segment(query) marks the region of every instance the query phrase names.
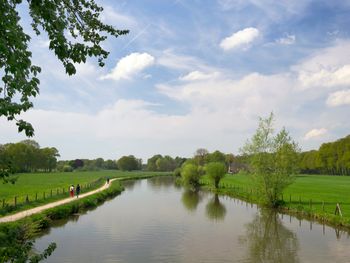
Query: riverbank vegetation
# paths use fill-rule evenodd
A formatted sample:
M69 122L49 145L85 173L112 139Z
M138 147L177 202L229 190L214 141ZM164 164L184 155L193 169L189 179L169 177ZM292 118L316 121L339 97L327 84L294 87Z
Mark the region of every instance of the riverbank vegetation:
M289 134L284 128L278 133L274 135L274 126L273 128L274 118L273 113L266 119L260 118L259 125L255 133L251 139L247 141L242 150L243 155L248 156L249 160L250 172L256 194L262 204L272 207L278 207L279 205L280 197L286 187L292 183L298 171L298 159L299 147L292 139Z
M280 203L280 209L289 212L317 219L337 225L350 227L350 201L346 198L349 194L350 190L350 177L336 177L328 175L297 175L293 183L286 187L279 197ZM242 172L238 174L227 174L221 181L217 190L213 186L210 179L206 176L201 177L200 182L202 186L218 193L225 194L255 203L259 203L259 199L255 187L253 178L248 174ZM337 203L340 205L342 216L335 213Z
M34 238L43 230L51 226L53 220L62 219L66 218L73 214L81 213L87 209L95 207L107 199L119 194L123 189L118 180L111 183L111 186L104 191L92 195L61 206L59 206L20 220L15 222L0 224L0 258L1 262L29 262L37 262L50 255L56 247L55 243L50 244L47 250L37 254L32 249L34 242Z
M110 171L107 170L103 171L78 172L70 173L61 172L49 173L31 173L21 174L17 179L15 184L0 184L0 214L3 215L16 212L38 206L68 197L69 196L68 189L71 184L76 185L79 183L82 187L82 193L95 189L101 186L106 182L106 178L118 178L147 176L168 175L172 173L152 172L147 172L135 171L131 172L117 171Z
M54 243L50 244L46 250L41 253L33 251L34 239L45 229L49 228L55 220L65 219L74 214L78 214L82 213L88 209L94 208L106 200L120 194L124 188L119 182L125 180L134 180L155 177L165 175L169 175L169 173L144 173L136 172L128 173L124 172L118 176L119 180L111 182L111 186L105 190L80 199L76 199L72 202L46 210L40 213L22 219L14 222L0 224L0 262L38 262L49 256L54 251L56 244Z

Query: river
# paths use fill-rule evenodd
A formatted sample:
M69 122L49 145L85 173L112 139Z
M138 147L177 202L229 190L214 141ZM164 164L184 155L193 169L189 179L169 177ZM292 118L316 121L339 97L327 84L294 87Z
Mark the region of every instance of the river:
M73 217L68 220L60 221L36 240L36 249L43 250L51 242L57 242L57 248L46 262L72 263L89 262L253 262L279 262L283 263L310 262L350 262L350 239L348 233L337 229L287 215L278 214L271 210L265 210L233 198L218 196L208 192L194 192L175 186L173 177L159 177L150 179L124 182L125 192L95 209Z

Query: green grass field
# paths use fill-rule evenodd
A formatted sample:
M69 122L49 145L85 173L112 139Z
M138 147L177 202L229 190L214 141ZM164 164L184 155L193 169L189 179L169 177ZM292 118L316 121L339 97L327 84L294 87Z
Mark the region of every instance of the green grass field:
M317 213L321 214L325 213L330 215L334 214L337 202L340 204L343 217L350 219L350 176L338 176L316 175L300 175L296 177L296 180L283 192L283 199L285 202L285 207ZM249 176L247 175L238 174L234 175L227 175L220 182L221 191L234 194L239 192L248 197L252 191L251 199L256 201L256 197L254 195L254 186ZM209 182L208 178L204 177L203 179L203 183L208 184Z
M79 183L82 187L82 192L91 190L100 186L104 183L107 177L111 178L124 177L154 176L164 174L159 172L141 172L137 171L133 172L125 172L113 170L107 171L72 172L65 173L63 172L45 173L35 173L19 174L18 179L15 184L0 184L0 215L16 212L64 198L68 196L68 189L71 184L76 185ZM17 208L13 208L16 196ZM27 195L30 202L26 202ZM90 188L84 188L90 184ZM3 202L5 203L5 207L3 207Z

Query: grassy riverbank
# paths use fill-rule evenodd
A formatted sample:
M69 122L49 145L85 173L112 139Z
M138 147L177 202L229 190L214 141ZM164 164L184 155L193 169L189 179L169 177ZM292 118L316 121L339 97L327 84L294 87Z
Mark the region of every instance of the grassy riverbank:
M346 176L309 175L301 175L296 177L296 181L286 189L281 197L284 202L283 209L293 213L297 213L312 217L321 220L325 220L333 224L350 227L350 177ZM218 192L242 198L250 201L256 203L258 202L255 189L250 177L247 175L239 174L237 175L227 175L221 180ZM338 202L341 208L342 217L335 215L335 209ZM209 186L211 183L207 177L203 177L201 183Z
M74 172L66 173L61 172L53 173L34 173L20 174L15 184L0 184L0 215L2 216L31 208L62 199L68 197L68 188L71 184L75 185L79 183L82 187L82 192L90 191L103 185L107 177L112 178L118 178L148 176L166 175L170 173L150 172L143 172L139 171L129 172L116 171L111 171Z
M12 260L15 262L22 262L23 253L31 254L32 253L31 249L32 245L27 245L44 230L48 228L53 224L54 220L64 219L74 214L78 214L95 207L107 200L121 193L124 189L119 181L126 180L132 180L148 178L156 176L169 175L169 173L158 173L132 172L119 174L121 179L111 182L111 186L105 190L83 198L74 201L67 204L55 207L42 212L19 220L14 222L0 224L0 262L6 262Z
M50 209L38 214L36 214L14 222L0 224L0 262L6 262L10 259L19 262L24 251L26 251L26 244L43 230L51 226L53 220L66 218L74 214L80 213L90 208L95 207L106 200L115 196L121 193L124 190L119 181L112 182L110 187L103 191L67 204Z

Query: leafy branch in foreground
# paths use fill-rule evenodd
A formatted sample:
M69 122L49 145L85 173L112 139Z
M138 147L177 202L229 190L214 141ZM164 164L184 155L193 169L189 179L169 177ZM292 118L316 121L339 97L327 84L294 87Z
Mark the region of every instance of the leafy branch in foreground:
M119 30L100 21L100 15L104 8L97 5L94 0L53 0L27 0L28 4L29 14L32 19L31 26L37 35L46 32L49 39L49 49L53 51L65 68L66 74L71 75L76 73L75 63L86 63L87 57L97 57L99 66L104 66L104 61L108 56L109 52L104 49L101 44L110 35L116 37L127 34L129 30ZM16 117L34 106L30 99L39 95L39 80L38 75L42 68L32 64L32 54L29 50L28 44L31 39L22 29L18 9L24 0L12 0L6 1L0 0L0 70L2 77L0 87L0 116L6 117L8 121L15 121L19 132L24 131L27 136L34 136L34 130L31 124Z

